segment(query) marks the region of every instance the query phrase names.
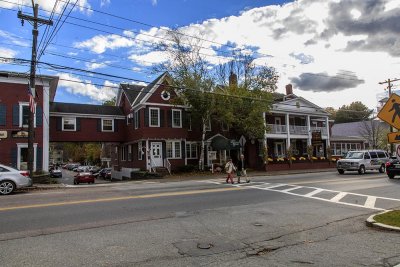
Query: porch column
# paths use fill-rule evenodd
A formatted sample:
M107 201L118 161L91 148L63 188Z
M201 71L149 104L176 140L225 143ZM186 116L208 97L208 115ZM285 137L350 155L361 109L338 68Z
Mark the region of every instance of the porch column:
M329 119L327 116L325 120L326 124L327 140L327 146L331 147L330 146L330 139L329 124Z
M312 143L312 137L311 128L310 119L310 115L307 115L307 129L308 135L307 144L309 147Z
M151 172L151 168L149 159L150 155L149 141L147 138L146 143L146 152L145 157L147 169L150 173Z
M289 125L290 127L289 120L289 113L287 113L286 116L286 128L287 132L286 147L286 151L290 146L290 129Z
M267 133L266 126L267 128L266 119L266 112L263 112L263 120L265 128L263 142L263 147L264 149L267 148ZM268 155L264 155L266 156L264 160L263 158L264 161L266 159Z

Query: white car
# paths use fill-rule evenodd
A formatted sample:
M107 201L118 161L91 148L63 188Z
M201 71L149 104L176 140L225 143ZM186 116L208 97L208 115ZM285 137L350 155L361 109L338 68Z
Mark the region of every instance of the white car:
M380 173L385 173L385 163L389 161L389 157L388 153L382 150L363 150L361 151L352 151L348 152L345 158L337 161L337 169L340 174L344 174L345 171L358 171L359 174L364 174L366 170L379 170Z
M29 172L27 171L20 171L14 168L4 165L0 164L0 195L6 195L10 194L16 189L27 187L32 185L32 180L29 176Z

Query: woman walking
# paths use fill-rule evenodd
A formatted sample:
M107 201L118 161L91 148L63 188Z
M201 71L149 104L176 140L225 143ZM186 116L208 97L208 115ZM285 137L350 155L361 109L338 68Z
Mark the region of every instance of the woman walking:
M233 178L233 174L236 170L236 169L233 163L232 164L232 159L229 158L228 161L225 166L225 170L227 174L226 184L227 183L228 183L230 179L230 181L233 185L234 183Z

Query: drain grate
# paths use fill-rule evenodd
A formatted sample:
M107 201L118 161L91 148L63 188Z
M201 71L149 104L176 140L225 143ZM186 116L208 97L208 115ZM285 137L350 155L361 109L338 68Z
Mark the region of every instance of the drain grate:
M210 249L213 245L209 243L198 243L197 246L197 248L202 249Z

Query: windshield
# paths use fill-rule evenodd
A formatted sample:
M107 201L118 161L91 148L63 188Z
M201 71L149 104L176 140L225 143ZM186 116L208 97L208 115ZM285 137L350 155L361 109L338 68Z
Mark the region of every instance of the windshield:
M345 158L348 159L361 159L363 158L363 154L365 153L361 152L348 152Z

